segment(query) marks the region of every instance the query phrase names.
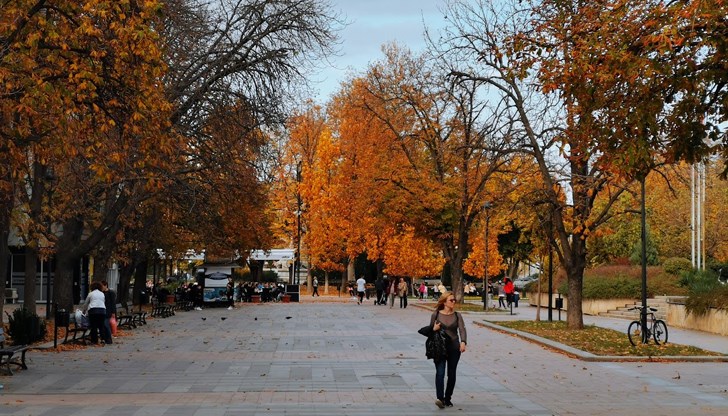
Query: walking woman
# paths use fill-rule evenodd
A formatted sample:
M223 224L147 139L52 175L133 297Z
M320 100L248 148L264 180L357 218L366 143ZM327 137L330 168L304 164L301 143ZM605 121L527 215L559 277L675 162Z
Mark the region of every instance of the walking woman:
M451 400L456 381L456 375L457 367L461 354L466 351L467 335L463 318L455 311L456 301L454 294L446 291L440 297L437 304L436 311L432 314L430 324L434 332L443 328L449 337L449 341L447 347L447 357L441 360L435 361L436 373L435 383L437 399L435 403L439 408L452 407L453 405ZM447 373L447 383L445 387L445 376Z

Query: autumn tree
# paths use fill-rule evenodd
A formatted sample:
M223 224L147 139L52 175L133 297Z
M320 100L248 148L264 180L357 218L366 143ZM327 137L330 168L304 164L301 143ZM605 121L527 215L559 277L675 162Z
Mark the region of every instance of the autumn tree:
M454 293L458 299L462 299L462 283L463 265L471 249L469 236L486 200L496 200L511 189L511 185L500 172L516 167L509 165L509 134L492 123L498 112L478 104L476 98L478 82L453 82L445 77L437 60L427 60L395 47L385 49L386 58L369 69L363 84L367 91L356 98L354 105L365 110L371 117L359 121L367 120L366 128L374 131L379 151L389 157L387 169L381 171L379 180L387 186L386 216L395 224L402 223L413 227L416 234L436 244L451 267ZM351 139L342 133L342 141ZM361 147L366 142L359 140L357 144Z
M610 205L621 192L617 189L608 198L603 211L592 212L594 199L612 179L612 174L596 161L599 154L590 131L570 132L569 127L576 123L587 123L589 119L568 118L569 104L561 101L559 96L543 90L540 82L532 77L528 67L524 66L523 53L514 40L518 34L533 29L530 13L517 7L509 8L489 2L453 2L447 12L451 24L443 36L445 40L439 49L450 58L452 76L458 79L478 81L483 90L479 95L482 99L497 103L504 109L500 124L507 127L513 141L518 142L524 152L532 157L540 177L544 199L540 206L545 206L551 213L557 243L555 247L560 261L566 270L569 281L569 296L572 306L568 312L569 327L581 328L583 324L580 306L583 271L586 266L586 238L604 219Z
M268 231L273 214L268 208L269 195L281 150L271 139L280 132L288 109L287 102L305 83L304 74L321 58L329 54L336 39L337 17L326 3L313 0L297 1L285 0L219 1L176 0L165 3L160 31L169 68L164 80L166 96L174 105L171 121L175 131L186 138L187 144L180 149L183 162L175 175L174 189L168 196L170 203L179 204L182 211L188 213L179 224L185 232L196 235L197 248L209 247L243 253L254 248L266 248L272 244ZM222 237L216 241L209 236Z
M82 233L77 226L88 212L83 209L114 211L105 195L124 195L130 183L117 180L122 176L137 184L149 178L139 171L140 165L148 161L144 157L122 156L125 146L133 148L145 138L141 132L157 137L157 145L166 138L158 129L164 126L164 103L154 86L163 68L157 61L150 24L158 5L152 1L140 6L128 3L41 1L14 3L13 7L3 8L3 19L7 18L3 65L3 86L13 92L4 97L4 114L11 114L15 122L10 125L8 137L20 146L22 156L14 159L14 165L31 193L18 199L27 204L22 208L26 216L19 216L19 230L28 230L24 237L29 244L32 258L38 229L52 226L61 231L61 243L54 246L63 250L81 249L62 237ZM71 305L70 267L76 254L56 251L57 264L54 300L65 307ZM53 211L38 209L43 197L43 180L57 178ZM109 234L112 223L106 222L102 233L87 233L93 245ZM137 169L133 174L127 170L118 177L111 173L120 165ZM86 187L74 188L80 178L86 179ZM48 232L49 245L53 246L57 236ZM87 220L102 223L101 216ZM146 142L147 149L155 148L151 142ZM51 219L38 218L51 213Z
M692 129L707 111L704 104L724 90L721 83L704 82L713 62L697 50L720 50L720 43L715 41L716 30L723 25L717 15L725 15L723 2L701 2L700 7L679 2L667 4L659 2L582 2L545 1L531 3L525 8L515 6L501 10L492 2L479 2L475 5L458 2L449 10L454 29L445 49L456 51L464 62L476 62L475 67L453 68L453 74L464 79L486 80L500 89L513 103L524 132L525 144L537 161L552 205L559 258L567 271L571 304L568 317L570 328L581 328L580 294L583 270L586 266L586 239L609 215L609 209L624 188L618 182L646 177L650 169L671 158L703 154L710 145L702 140L710 130L715 134L715 123L707 123L706 128ZM534 97L549 100L556 113L539 115L533 110L550 108L525 99ZM558 204L559 187L568 184L569 204ZM689 22L698 16L709 35L699 34ZM605 203L595 210L594 201L603 191L612 192L604 197ZM560 157L566 170L559 172L551 162ZM701 80L693 82L690 75L695 72Z

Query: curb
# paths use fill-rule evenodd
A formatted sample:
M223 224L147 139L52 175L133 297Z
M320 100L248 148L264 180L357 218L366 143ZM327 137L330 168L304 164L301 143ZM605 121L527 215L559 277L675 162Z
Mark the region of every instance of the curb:
M622 356L600 356L571 347L539 336L505 327L486 321L472 321L475 325L510 334L529 341L563 353L583 361L590 362L728 362L728 356Z

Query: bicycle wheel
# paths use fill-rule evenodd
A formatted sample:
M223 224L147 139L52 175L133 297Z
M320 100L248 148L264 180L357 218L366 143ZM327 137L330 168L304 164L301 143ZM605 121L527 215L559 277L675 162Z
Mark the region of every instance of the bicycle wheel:
M668 331L666 323L662 320L656 320L653 326L653 337L656 344L662 344L667 343L668 337Z
M628 335L630 343L635 346L643 342L643 333L640 321L632 321L628 327Z

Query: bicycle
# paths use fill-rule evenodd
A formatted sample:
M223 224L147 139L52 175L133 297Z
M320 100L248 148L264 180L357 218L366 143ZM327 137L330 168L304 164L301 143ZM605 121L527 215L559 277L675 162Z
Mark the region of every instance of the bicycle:
M654 313L658 309L649 307L647 312L643 311L643 306L636 306L628 310L640 310L640 318L642 317L642 313L646 313L647 317L646 322L646 327L643 331L641 320L636 320L631 322L628 327L628 335L630 343L635 347L638 343L647 344L649 341L650 337L652 337L657 345L667 343L668 337L668 331L666 323L663 320L657 319Z

